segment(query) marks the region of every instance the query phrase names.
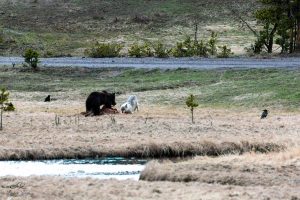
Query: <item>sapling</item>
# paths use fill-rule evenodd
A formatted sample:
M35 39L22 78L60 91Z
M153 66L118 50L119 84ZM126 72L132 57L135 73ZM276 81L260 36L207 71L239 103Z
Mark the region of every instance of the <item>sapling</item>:
M0 88L0 130L4 129L3 128L2 122L3 120L3 112L6 111L14 111L15 109L13 104L9 102L8 103L9 93L6 89L2 88L1 90Z
M194 115L193 111L194 113L194 109L196 106L197 108L199 104L197 103L194 95L192 94L189 96L188 97L186 101L186 105L190 108L191 112L192 119L192 123L194 123Z

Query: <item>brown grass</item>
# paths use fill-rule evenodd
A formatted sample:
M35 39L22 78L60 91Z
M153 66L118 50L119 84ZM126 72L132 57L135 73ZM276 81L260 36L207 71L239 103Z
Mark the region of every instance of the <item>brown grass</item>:
M252 186L256 186L260 185L264 186L285 185L300 185L300 148L296 148L287 152L278 153L262 154L260 155L251 153L240 156L235 155L223 156L217 158L203 157L198 157L184 162L174 163L167 161L160 163L155 161L149 162L141 175L141 180L154 181L163 181L186 182L194 181L198 182L214 184L229 185Z
M246 152L253 152L264 153L281 151L287 147L273 143L250 143L242 140L240 143L228 142L223 142L219 144L212 142L205 141L203 142L191 142L176 142L170 143L158 142L154 142L138 144L126 144L121 147L109 146L104 145L100 148L89 146L91 147L77 147L47 148L43 149L33 148L29 149L11 148L1 148L0 160L36 160L47 159L80 158L94 158L110 156L135 157L144 158L164 158L181 157L201 155L202 156L218 156L228 154L242 154ZM118 145L117 143L112 145Z
M52 199L81 200L93 200L104 199L117 200L122 199L127 200L133 200L150 199L163 200L176 199L180 200L219 199L275 199L297 199L300 195L300 191L298 186L285 185L277 186L251 186L245 187L230 185L207 184L196 182L183 183L175 182L162 182L130 181L103 180L89 179L67 179L56 177L28 177L26 178L6 177L0 179L0 193L1 199L12 199L16 200L33 199L54 200Z
M131 115L119 114L113 115L115 122L112 122L111 114L94 117L85 117L79 114L84 110L84 99L74 100L71 93L58 93L54 95L59 100L48 103L31 99L45 96L45 93L20 93L12 92L12 100L18 111L4 114L4 130L0 132L0 159L24 159L69 158L95 157L109 155L147 157L185 156L202 155L193 158L187 157L185 161L172 159L172 161L151 161L143 172L141 178L149 181L126 181L66 178L54 177L0 177L0 199L105 199L204 199L295 199L300 197L299 185L300 169L299 135L300 131L300 116L299 112L290 113L276 110L272 111L266 120L260 120L260 109L241 110L242 108L234 110L201 108L195 110L196 124L191 124L189 109L180 107L155 105L149 101L150 95L159 96L159 90L151 93L147 92L136 93L140 100L140 111ZM118 106L127 98L126 94L117 97ZM60 124L54 123L59 116ZM262 152L267 154L256 153Z
M115 123L109 115L93 117L85 117L79 114L84 110L84 99L75 100L59 100L48 103L28 100L28 95L43 95L30 93L18 93L18 100L12 99L18 111L4 114L4 129L1 133L0 144L0 159L41 159L93 157L111 155L145 157L168 157L202 155L217 156L225 154L240 154L251 151L265 153L299 145L300 118L298 113L285 113L274 110L266 120L259 120L260 111L254 110L247 112L239 110L209 109L197 109L195 114L196 118L196 124L191 124L188 109L178 108L171 106L161 106L149 104L141 98L141 110L133 115L117 114L113 116ZM118 105L125 99L126 95L118 96ZM60 124L54 123L59 116ZM71 95L66 93L61 95L66 97ZM138 97L144 94L138 92Z

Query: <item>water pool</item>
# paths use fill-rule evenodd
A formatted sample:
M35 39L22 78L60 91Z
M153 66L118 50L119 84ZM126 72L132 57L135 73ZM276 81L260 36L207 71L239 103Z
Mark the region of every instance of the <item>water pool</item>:
M51 160L29 161L0 161L0 176L55 176L72 177L76 177L80 178L89 177L101 179L106 179L115 178L119 180L123 180L128 179L138 180L141 172L144 168L146 160L137 159L133 158L127 159L120 157L115 157L111 158L91 159L71 159Z

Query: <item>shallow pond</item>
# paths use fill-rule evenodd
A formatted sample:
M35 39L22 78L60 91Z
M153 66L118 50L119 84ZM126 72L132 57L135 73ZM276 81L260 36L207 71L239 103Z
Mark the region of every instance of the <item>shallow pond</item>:
M89 177L103 179L115 178L120 180L129 179L138 180L141 172L144 168L146 160L137 159L131 158L132 159L127 159L119 157L112 157L114 158L92 159L74 159L52 160L30 161L0 161L0 176L32 176L30 175L39 176L55 176L72 177L76 177L80 178Z

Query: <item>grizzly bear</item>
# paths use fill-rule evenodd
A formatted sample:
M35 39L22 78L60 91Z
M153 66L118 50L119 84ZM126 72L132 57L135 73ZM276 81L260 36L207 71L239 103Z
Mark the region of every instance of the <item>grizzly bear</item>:
M86 112L87 114L100 115L101 113L100 106L102 106L102 105L106 108L111 108L116 105L115 98L115 93L108 93L107 91L104 91L100 92L92 92L88 97L86 101Z

